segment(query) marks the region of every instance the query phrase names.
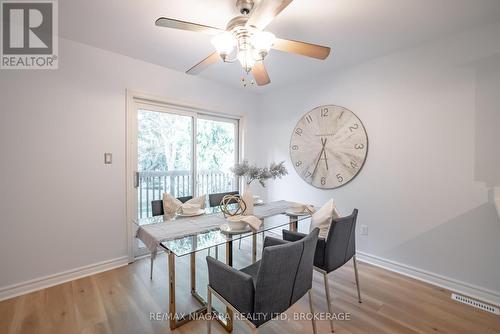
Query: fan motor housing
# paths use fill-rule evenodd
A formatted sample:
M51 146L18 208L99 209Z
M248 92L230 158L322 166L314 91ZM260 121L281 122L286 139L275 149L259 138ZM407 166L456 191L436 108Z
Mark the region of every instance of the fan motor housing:
M236 29L237 28L244 28L249 18L246 16L237 16L229 21L227 25L227 31L232 31Z
M252 0L237 0L236 5L242 15L247 15L250 13L254 6L254 1Z

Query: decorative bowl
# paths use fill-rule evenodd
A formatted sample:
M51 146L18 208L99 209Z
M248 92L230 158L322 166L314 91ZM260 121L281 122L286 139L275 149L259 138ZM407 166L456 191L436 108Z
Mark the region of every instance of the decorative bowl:
M226 221L229 227L233 230L245 230L248 224L240 219L243 217L239 216L231 216L226 218Z

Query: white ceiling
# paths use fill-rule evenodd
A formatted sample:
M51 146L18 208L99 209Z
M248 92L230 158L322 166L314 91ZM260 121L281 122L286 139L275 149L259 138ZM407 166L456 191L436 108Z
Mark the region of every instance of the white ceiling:
M279 37L306 41L332 47L332 53L326 62L272 50L265 62L272 81L270 86L275 86L336 68L352 64L475 26L500 20L500 0L295 0L267 28ZM163 16L223 28L230 19L238 14L234 0L65 0L59 2L60 34L66 38L184 72L213 51L209 36L200 33L156 27L154 23L158 17ZM204 78L239 86L242 73L240 65L218 63L201 74Z

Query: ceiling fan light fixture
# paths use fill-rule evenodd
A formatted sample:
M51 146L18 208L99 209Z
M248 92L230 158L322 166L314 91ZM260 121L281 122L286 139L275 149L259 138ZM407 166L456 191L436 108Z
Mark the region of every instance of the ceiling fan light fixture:
M236 44L236 41L233 36L230 32L225 31L221 33L214 36L211 40L212 45L215 47L220 56L224 59L232 52Z
M252 46L260 56L262 58L264 58L268 53L273 45L276 38L274 34L270 32L258 31L251 36L250 42Z
M198 74L209 66L218 62L220 57L226 63L239 62L248 75L251 71L257 85L262 86L271 82L265 66L264 61L271 49L317 59L324 60L330 55L331 49L328 47L305 42L277 38L270 32L262 31L294 0L236 0L236 6L241 14L233 18L227 23L225 31L219 28L191 22L165 17L158 18L155 22L156 26L189 31L201 32L213 36L211 42L217 50L186 71L187 74Z
M252 50L248 49L246 50L240 50L238 53L237 57L241 65L246 72L249 73L252 69L256 62L256 61L253 54L252 55Z

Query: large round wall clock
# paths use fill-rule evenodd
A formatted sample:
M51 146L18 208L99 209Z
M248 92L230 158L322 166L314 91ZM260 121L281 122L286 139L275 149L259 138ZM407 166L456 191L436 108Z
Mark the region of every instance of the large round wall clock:
M349 110L343 107L332 105L326 105L315 108L304 115L298 122L293 131L290 142L290 152L291 160L298 174L308 183L318 188L329 189L337 188L346 184L356 176L363 166L367 156L368 146L368 138L364 126L358 117Z

